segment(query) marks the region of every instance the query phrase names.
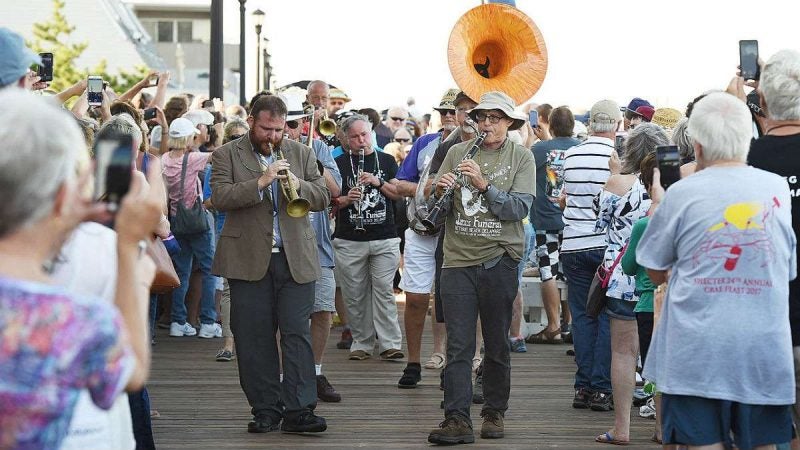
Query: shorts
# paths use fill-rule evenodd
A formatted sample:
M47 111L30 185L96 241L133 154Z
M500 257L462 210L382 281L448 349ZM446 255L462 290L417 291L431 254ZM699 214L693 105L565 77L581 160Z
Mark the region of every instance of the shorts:
M333 268L327 267L321 267L321 273L320 277L315 284L315 300L311 314L324 311L335 312L335 288L336 290L335 278Z
M559 252L563 236L563 230L536 230L535 236L536 240L536 255L538 259L538 264L541 282L549 281L554 278L560 280L564 280L564 278L559 261Z
M405 230L404 265L401 280L399 284L399 288L406 292L420 294L430 294L433 284L436 266L435 254L438 238L438 236L420 236L409 228Z
M521 285L523 273L535 245L535 232L532 224L527 223L523 225L525 233L525 238L523 254L518 266L518 284Z
M734 443L741 450L750 449L757 446L790 442L792 438L792 418L790 405L752 405L729 401L691 396L665 394L661 395L663 444L679 444L696 446L707 445L722 442L725 448L731 448Z
M636 321L636 314L634 311L637 302L633 301L629 301L608 297L605 309L609 317L620 320L631 321Z

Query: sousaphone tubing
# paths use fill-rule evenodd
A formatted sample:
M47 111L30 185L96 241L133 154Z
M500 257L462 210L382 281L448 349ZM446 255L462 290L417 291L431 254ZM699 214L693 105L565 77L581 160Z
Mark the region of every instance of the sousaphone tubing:
M518 9L504 4L490 3L473 8L464 14L458 21L451 32L448 44L448 61L452 76L459 87L471 98L477 101L483 93L494 90L503 91L520 104L530 99L542 85L546 74L548 62L547 50L541 32L531 19Z

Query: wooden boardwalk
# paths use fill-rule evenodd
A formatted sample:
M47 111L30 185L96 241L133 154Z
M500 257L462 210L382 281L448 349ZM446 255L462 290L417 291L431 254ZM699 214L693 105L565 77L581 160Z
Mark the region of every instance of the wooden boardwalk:
M158 330L149 390L153 408L162 416L152 421L157 449L220 449L408 449L425 447L428 432L443 419L439 405L443 393L438 389L439 371L423 369L423 381L417 389L401 390L395 387L405 363L375 360L347 361L347 351L335 349L340 333L333 329L322 369L343 398L341 403L320 403L316 412L327 419L329 431L317 435L253 434L246 433L246 424L250 420L249 407L239 385L236 362L218 363L213 358L222 343L222 339L169 338L165 330ZM477 434L480 425L480 405L473 405L472 416L476 427L476 443L464 448L540 449L553 448L571 449L609 448L592 440L613 425L613 413L571 409L574 362L566 353L568 345L528 345L528 354L512 354L512 393L506 419L506 439L482 440ZM655 449L660 447L650 442L654 421L638 417L638 408L633 408L631 449ZM423 357L430 355L432 346L429 323L423 343Z

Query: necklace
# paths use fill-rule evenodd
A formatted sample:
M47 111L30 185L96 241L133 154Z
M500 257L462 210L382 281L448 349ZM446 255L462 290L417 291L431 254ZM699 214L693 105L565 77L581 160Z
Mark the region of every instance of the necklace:
M481 164L483 160L484 151L483 149L479 149L476 159L476 162L481 170L481 175L487 176L495 171L499 165L501 161L501 156L506 146L505 140L496 154L496 158L492 167L488 169L484 170L485 167L488 166L488 163Z
M359 157L351 153L350 152L349 159L350 165L353 177L352 183L354 188L357 183L358 174L357 173L356 168L353 162L353 156ZM374 161L375 176L381 178L378 174L380 171L380 166L379 159L374 151L373 154L375 163ZM365 156L365 166L366 164L366 155ZM366 167L365 170L366 173Z

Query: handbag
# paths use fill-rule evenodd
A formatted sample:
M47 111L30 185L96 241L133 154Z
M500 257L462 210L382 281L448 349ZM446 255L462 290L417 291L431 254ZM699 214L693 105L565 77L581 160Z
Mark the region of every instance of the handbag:
M627 248L627 243L622 249L612 265L609 269L605 268L603 263L600 264L595 272L594 276L589 288L586 306L586 315L592 318L597 318L606 306L607 300L607 289L614 270L619 263Z
M186 207L183 202L185 189L185 181L186 169L189 153L185 152L183 159L180 182L181 187L179 201L177 202L175 215L171 217L171 231L177 236L192 235L209 231L209 225L205 208L204 208L200 199L200 193L198 192L194 205L190 208Z
M147 242L146 252L154 262L156 266L155 276L150 289L151 294L167 294L181 285L180 281L168 252L162 240L158 237L154 237L153 239Z

